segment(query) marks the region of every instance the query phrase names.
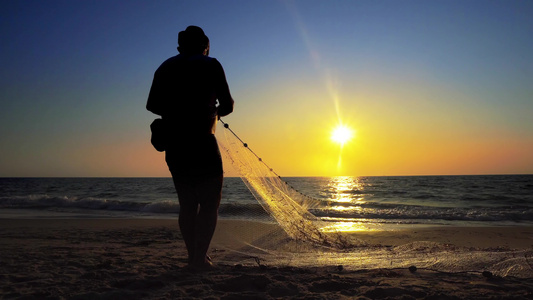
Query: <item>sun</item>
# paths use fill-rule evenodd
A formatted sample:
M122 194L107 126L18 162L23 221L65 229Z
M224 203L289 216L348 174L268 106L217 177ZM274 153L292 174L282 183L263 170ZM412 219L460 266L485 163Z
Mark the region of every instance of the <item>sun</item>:
M353 135L353 130L343 125L339 125L332 131L331 139L335 142L341 145L341 146L352 139Z

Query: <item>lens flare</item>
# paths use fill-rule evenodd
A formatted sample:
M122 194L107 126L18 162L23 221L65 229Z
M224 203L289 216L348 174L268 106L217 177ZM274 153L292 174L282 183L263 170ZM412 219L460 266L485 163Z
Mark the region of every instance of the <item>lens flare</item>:
M353 135L353 131L349 128L343 125L338 125L333 131L331 137L332 141L336 142L342 146L343 145L352 139Z

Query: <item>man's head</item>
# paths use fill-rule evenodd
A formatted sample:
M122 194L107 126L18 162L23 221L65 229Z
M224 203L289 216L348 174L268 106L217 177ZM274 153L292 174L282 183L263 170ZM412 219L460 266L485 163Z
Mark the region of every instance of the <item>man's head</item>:
M188 26L185 31L179 32L178 37L178 51L183 54L200 54L209 55L209 41L208 37L204 33L204 32L200 27L196 26Z

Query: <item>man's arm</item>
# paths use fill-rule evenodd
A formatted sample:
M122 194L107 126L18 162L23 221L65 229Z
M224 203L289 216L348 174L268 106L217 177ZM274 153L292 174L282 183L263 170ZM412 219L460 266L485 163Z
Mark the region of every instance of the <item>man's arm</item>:
M157 115L162 115L163 111L163 109L161 105L162 101L161 96L162 98L162 87L161 80L158 75L158 72L156 71L149 94L146 106L146 109Z
M234 101L232 98L222 65L215 59L215 71L216 89L217 97L219 102L218 113L219 116L224 116L229 115L232 111L233 113Z

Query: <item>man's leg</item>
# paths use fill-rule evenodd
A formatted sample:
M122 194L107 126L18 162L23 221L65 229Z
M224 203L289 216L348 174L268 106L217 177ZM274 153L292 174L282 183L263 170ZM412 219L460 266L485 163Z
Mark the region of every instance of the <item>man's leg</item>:
M198 211L198 204L195 192L194 185L180 177L173 176L174 183L178 196L180 206L179 219L179 227L188 252L188 257L189 265L193 261L195 249L195 229Z
M195 235L196 235L193 262L194 266L207 266L211 264L207 259L207 252L216 227L218 216L218 210L220 203L223 179L223 175L199 181L196 187L196 193L198 196L198 203L200 204L200 208L196 218Z

